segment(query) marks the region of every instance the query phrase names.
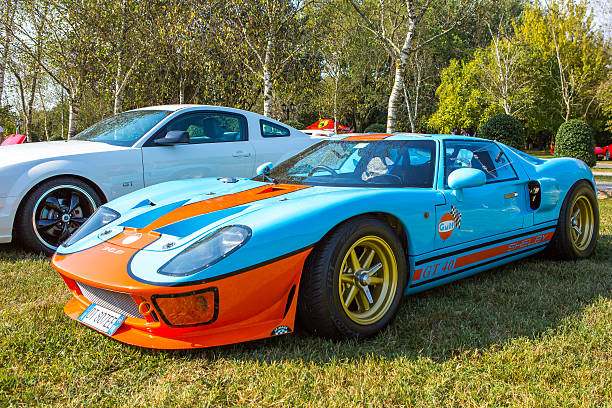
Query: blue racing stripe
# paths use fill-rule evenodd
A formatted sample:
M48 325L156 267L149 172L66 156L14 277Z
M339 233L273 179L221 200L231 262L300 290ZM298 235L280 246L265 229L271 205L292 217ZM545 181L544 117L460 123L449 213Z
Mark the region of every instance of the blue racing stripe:
M249 207L249 205L244 205L242 206L234 207L203 214L188 218L162 227L155 230L156 231L163 234L168 234L182 238L186 237L208 225L227 217L234 215L241 212Z
M164 215L180 207L189 200L184 200L169 204L159 207L146 212L125 221L120 225L124 227L141 229L145 227Z

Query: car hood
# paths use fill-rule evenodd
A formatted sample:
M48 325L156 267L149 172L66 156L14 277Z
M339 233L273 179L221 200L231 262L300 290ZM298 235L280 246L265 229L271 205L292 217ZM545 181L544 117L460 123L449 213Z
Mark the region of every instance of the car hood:
M82 154L96 153L129 149L126 147L116 146L105 143L73 140L68 141L59 141L45 142L29 143L17 145L2 146L0 149L0 167L16 164L56 158Z
M125 259L128 275L141 282L162 285L181 285L209 279L283 256L305 250L320 240L334 226L354 216L377 211L397 216L406 210L406 206L431 208L444 202L442 193L429 189L330 187L264 183L242 178L234 183L216 179L199 179L169 182L150 187L122 197L105 205L121 214L118 219L67 247L60 246L55 259L64 266L70 264L71 254L93 251L105 259ZM252 237L236 253L192 276L178 277L159 274L157 269L196 242L221 228L230 225L244 225L252 231ZM416 212L408 222L433 222ZM101 282L107 280L104 276L88 277L90 281Z

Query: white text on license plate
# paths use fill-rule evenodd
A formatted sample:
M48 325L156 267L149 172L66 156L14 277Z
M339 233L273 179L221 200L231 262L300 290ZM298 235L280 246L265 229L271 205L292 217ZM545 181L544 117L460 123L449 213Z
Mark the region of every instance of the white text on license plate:
M79 321L91 327L108 335L112 336L121 325L126 318L127 317L98 305L92 303L78 318Z

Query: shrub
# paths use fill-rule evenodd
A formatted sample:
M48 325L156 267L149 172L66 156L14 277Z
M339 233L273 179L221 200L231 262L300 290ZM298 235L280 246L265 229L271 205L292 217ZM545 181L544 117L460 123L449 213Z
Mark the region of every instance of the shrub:
M595 145L592 132L588 125L584 121L573 119L562 124L558 130L555 139L555 146L554 155L557 157L570 157L579 159L585 162L588 166L592 167L596 165L596 157L594 151Z
M386 125L379 123L375 123L370 125L364 130L364 133L386 133Z
M296 120L288 119L290 120L283 121L283 123L296 129L301 130L305 129L305 128L304 124Z
M479 137L500 142L517 149L522 150L525 148L525 131L522 123L512 116L505 114L499 114L492 117L483 124L479 130L478 135Z
M52 135L49 139L49 141L60 141L65 139L60 135Z

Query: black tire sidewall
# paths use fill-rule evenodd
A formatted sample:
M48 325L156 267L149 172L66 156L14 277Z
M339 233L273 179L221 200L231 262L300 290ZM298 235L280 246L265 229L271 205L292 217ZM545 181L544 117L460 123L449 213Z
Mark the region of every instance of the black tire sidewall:
M407 274L405 257L401 243L393 231L384 223L375 219L351 221L343 226L332 236L333 243L325 249L330 253L322 255L329 258L325 287L329 313L332 320L338 331L342 333L343 337L356 338L373 336L385 327L393 318L400 304L405 287ZM360 325L351 320L346 314L339 298L339 273L345 255L352 245L361 238L369 235L373 235L383 239L391 248L395 257L398 271L398 280L394 299L389 309L381 319L370 325Z
M39 199L49 192L52 188L60 186L74 186L87 192L93 200L97 209L102 203L99 195L88 183L73 177L60 177L48 180L40 184L33 189L26 195L16 216L15 227L15 233L18 239L26 248L35 252L41 252L48 255L52 255L54 251L41 242L34 230L32 219L34 215L35 207Z

